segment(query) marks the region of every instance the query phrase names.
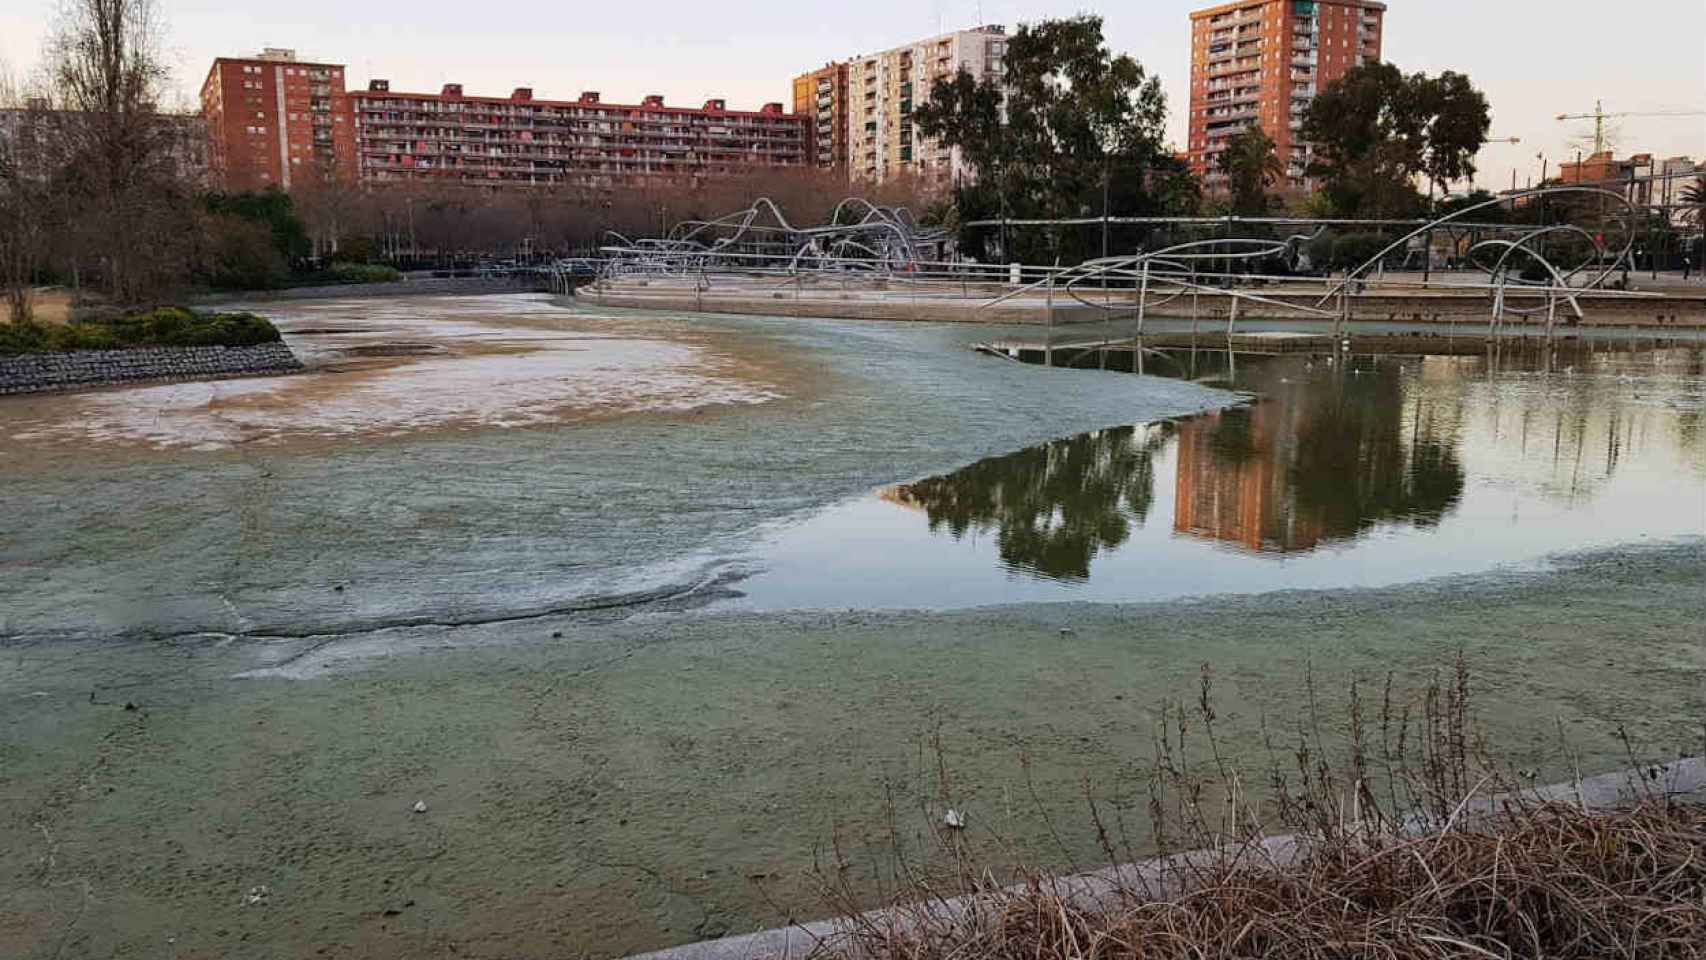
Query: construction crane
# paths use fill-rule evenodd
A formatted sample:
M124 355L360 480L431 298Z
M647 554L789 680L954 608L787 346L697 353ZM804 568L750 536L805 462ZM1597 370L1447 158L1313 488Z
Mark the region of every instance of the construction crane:
M1556 119L1560 121L1585 120L1594 120L1595 126L1593 154L1605 153L1606 147L1605 123L1606 119L1629 117L1675 117L1706 116L1706 110L1658 111L1639 111L1608 113L1604 112L1602 101L1596 101L1594 112L1581 114L1559 114Z

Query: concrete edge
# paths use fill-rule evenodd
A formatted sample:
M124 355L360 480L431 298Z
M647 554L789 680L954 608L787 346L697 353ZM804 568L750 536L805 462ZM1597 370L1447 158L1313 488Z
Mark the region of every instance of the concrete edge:
M785 291L695 291L679 287L607 286L595 284L576 289L572 296L587 307L826 319L942 322L1017 325L1049 325L1106 321L1110 314L1070 299L1057 300L1052 307L1035 300L1013 300L988 308L981 301L923 295L911 299L903 293L881 297L840 295L831 290L813 290L803 297ZM1566 329L1637 326L1641 329L1698 329L1706 326L1706 300L1673 298L1633 299L1603 295L1598 299L1585 296L1600 313ZM1488 321L1490 302L1485 297L1439 296L1423 298L1402 297L1359 301L1350 321L1415 323L1444 327ZM1204 294L1199 300L1201 323L1224 322L1229 314L1224 295ZM1240 312L1245 320L1282 321L1303 319L1296 312L1254 303ZM1155 319L1190 319L1179 303L1152 307L1148 315ZM1544 328L1544 318L1514 316L1506 319L1507 327Z
M1653 796L1679 796L1706 792L1706 756L1634 768L1570 782L1499 795L1465 804L1466 815L1491 813L1512 804L1563 803L1591 810L1612 809ZM628 960L755 960L759 958L794 958L808 956L821 942L848 934L854 926L848 918L834 918L715 940L694 943L633 956ZM1077 903L1094 906L1132 889L1144 890L1153 898L1164 898L1175 890L1181 867L1210 862L1219 853L1206 850L1102 869L1055 880L1056 892ZM1282 867L1295 862L1307 842L1295 835L1270 837L1260 843L1265 861ZM968 913L982 896L970 895L940 901L929 906L933 916L951 920ZM893 929L908 924L907 915L888 907L860 915L859 925ZM1422 818L1406 823L1406 832L1427 833L1436 825Z

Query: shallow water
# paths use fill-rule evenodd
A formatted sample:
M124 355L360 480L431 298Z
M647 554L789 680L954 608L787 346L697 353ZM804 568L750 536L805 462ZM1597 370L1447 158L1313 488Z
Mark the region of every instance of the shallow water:
M664 598L723 596L720 585L754 570L748 550L769 523L802 516L895 480L927 474L1084 429L1188 413L1227 403L1225 392L1179 381L1106 378L987 362L965 347L983 330L635 314L616 316L531 296L334 301L266 307L313 368L306 376L118 389L72 396L0 401L0 600L0 636L296 635L409 625L480 622L582 608L634 608Z
M1250 403L1196 416L1098 431L1053 441L844 502L804 522L777 528L756 551L765 569L743 586L754 608L829 607L941 608L1035 600L1130 601L1216 593L1383 585L1533 563L1558 552L1706 532L1705 353L1700 347L1575 346L1462 356L1313 356L1162 350L1144 356L1148 374L1188 378L1248 393ZM1060 358L1093 368L1105 359L1093 351Z

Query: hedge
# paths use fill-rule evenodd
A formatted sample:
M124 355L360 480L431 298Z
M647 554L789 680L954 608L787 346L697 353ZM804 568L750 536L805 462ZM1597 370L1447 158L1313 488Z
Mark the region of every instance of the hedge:
M0 355L8 355L171 346L248 346L281 340L280 332L265 318L249 313L199 314L182 307L165 307L106 319L80 321L69 324L16 323L0 324Z

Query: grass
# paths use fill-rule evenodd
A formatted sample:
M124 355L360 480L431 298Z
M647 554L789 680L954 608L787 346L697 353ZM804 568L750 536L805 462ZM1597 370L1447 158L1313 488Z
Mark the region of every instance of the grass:
M1089 819L1110 867L1090 880L1025 869L1002 877L975 862L962 830L935 824L943 855L929 869L901 862L891 910L865 913L841 850L818 877L826 904L845 932L818 945L813 956L851 960L1193 960L1248 957L1413 960L1453 958L1706 958L1706 809L1649 791L1621 810L1591 810L1522 790L1529 772L1498 770L1475 735L1469 709L1469 671L1460 657L1452 671L1407 699L1388 686L1372 721L1354 685L1339 735L1331 744L1323 734L1313 683L1296 743L1270 745L1270 767L1253 780L1229 765L1215 737L1211 674L1205 666L1199 702L1163 711L1149 777L1150 848L1162 855L1141 870L1086 788Z
M245 346L280 341L279 331L265 318L249 313L203 314L180 307L163 307L152 310L64 324L33 322L0 324L0 356L92 350L111 350L174 346Z

